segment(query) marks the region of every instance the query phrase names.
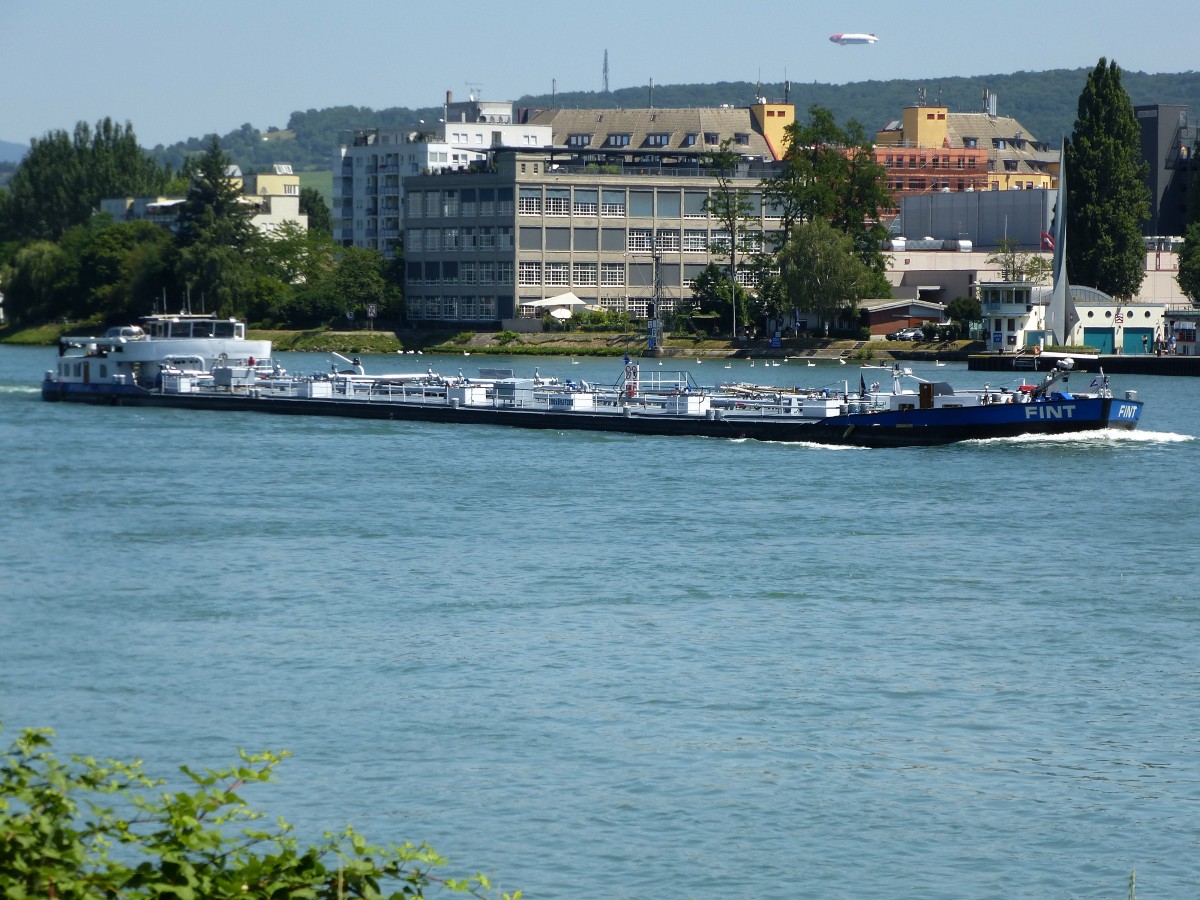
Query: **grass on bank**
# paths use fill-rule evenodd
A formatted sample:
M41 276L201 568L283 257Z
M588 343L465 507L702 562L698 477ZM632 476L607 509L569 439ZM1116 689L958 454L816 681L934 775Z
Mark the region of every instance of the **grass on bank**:
M626 354L640 355L646 350L646 336L640 332L541 332L537 333L453 331L449 329L409 330L344 331L324 329L294 330L248 329L249 338L271 341L275 350L289 352L339 353L343 355L391 353L420 350L427 353L496 355L621 357ZM668 335L662 345L669 356L723 357L731 355L764 357L800 355L816 352L841 355L857 360L904 358L964 358L967 353L984 351L983 343L963 341L927 343L873 341L860 346L861 342L814 339L785 340L781 348L771 349L764 340L736 348L729 340L697 339L690 335ZM103 329L98 323L77 322L66 325L59 322L18 329L0 328L0 342L17 345L52 346L65 334L94 334Z

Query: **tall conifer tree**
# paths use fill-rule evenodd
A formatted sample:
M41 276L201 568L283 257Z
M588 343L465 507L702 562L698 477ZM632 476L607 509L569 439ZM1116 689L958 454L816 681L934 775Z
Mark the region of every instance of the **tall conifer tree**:
M1145 183L1147 165L1140 157L1140 132L1130 99L1122 85L1120 67L1101 58L1091 74L1079 99L1077 116L1071 139L1064 148L1067 176L1067 271L1072 282L1094 287L1116 297L1129 298L1137 292L1145 276L1145 252L1141 227L1149 214L1149 192Z

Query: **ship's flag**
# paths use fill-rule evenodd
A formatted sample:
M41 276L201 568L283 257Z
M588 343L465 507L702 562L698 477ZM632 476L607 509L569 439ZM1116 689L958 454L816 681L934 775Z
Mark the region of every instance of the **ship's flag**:
M866 396L866 388L864 376L860 373L860 396Z
M1055 246L1054 239L1050 234L1043 230L1040 232L1041 236L1041 248L1044 250L1053 250Z

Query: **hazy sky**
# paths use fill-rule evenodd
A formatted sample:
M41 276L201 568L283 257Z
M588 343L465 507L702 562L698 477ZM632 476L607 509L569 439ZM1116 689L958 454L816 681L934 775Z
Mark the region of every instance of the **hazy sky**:
M1093 66L1102 55L1128 71L1181 72L1197 68L1200 7L1190 2L1155 6L1115 0L1013 0L996 3L829 2L697 0L610 0L600 3L515 0L433 3L408 0L353 0L339 4L310 0L0 0L0 139L23 143L46 132L108 117L131 123L145 147L250 125L285 127L291 111L340 105L425 107L440 105L448 89L461 99L477 87L484 99L506 100L532 93L602 89L603 56L609 51L609 87L734 81L845 83L849 81L925 78L933 94L938 78ZM874 32L881 40L873 46L837 46L827 39L835 32Z

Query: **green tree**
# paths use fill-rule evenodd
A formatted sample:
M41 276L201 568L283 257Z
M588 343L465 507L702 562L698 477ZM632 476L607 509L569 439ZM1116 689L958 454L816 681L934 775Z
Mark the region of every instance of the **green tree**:
M794 225L822 218L849 236L856 252L873 275L868 293L883 297L890 296L891 288L886 276L887 260L882 248L888 232L881 222L882 213L891 206L892 200L886 185L886 169L875 160L872 143L860 124L852 120L844 126L839 126L830 110L815 105L809 108L807 122L799 120L788 127L788 144L780 174L763 182L764 200L780 218L781 230L775 234L779 246L790 239Z
M1149 192L1146 186L1147 164L1141 160L1139 129L1130 98L1123 87L1118 66L1101 58L1089 76L1078 102L1078 112L1071 138L1064 150L1067 187L1067 270L1072 281L1094 287L1116 297L1129 298L1137 292L1145 276L1145 251L1140 228L1149 215Z
M284 313L285 320L296 326L311 327L342 320L348 312L353 319L362 317L368 304L383 305L386 313L393 289L385 275L387 268L382 254L375 250L357 247L346 247L339 249L334 266L319 279L296 290Z
M6 315L16 324L33 323L63 316L64 276L69 268L67 256L57 244L51 241L35 241L17 251L12 262L0 272L0 283L4 285Z
M1200 306L1200 220L1192 223L1187 227L1184 237L1184 243L1179 253L1179 267L1177 275L1177 281L1183 293L1187 296L1194 306Z
M716 182L716 188L705 198L704 210L720 224L725 236L715 241L710 249L711 253L729 260L728 276L731 284L735 281L739 250L748 250L756 239L751 236L752 210L748 192L736 184L741 157L733 148L733 140L727 139L720 144L719 149L705 154L702 162L711 172ZM730 307L733 337L737 338L739 323L745 325L744 311L739 304ZM757 239L761 239L761 234L756 228Z
M372 846L350 828L310 847L301 846L281 819L274 828L256 824L263 816L248 806L241 791L257 783L269 782L286 753L241 754L242 763L222 770L198 773L185 766L180 769L192 790L164 790L165 780L146 777L140 764L72 757L68 764L51 753L52 731L30 729L21 733L0 761L0 894L12 899L53 897L62 900L90 900L101 897L230 900L237 898L311 898L325 900L351 898L419 898L436 889L482 897L492 890L485 875L456 880L435 873L447 863L426 845ZM519 900L520 891L504 898Z
M747 294L743 287L736 284L736 292L731 289L732 283L727 274L716 263L709 263L706 267L691 283L692 292L691 305L696 312L703 315L715 315L717 328L722 329L732 321L744 322L748 321ZM736 313L733 308L734 296L738 306Z
M970 327L972 323L979 321L982 317L981 307L977 298L961 296L955 298L947 305L946 312L947 317L955 324L957 332L960 337L966 337L970 332Z
M138 146L136 136L129 122L122 126L107 118L97 122L94 130L83 122L77 124L72 135L59 129L31 142L31 148L9 183L10 196L0 208L0 239L18 240L59 239L70 227L86 223L103 198L152 195L162 190L171 176L169 170L160 166Z
M1021 251L1018 242L1008 239L1001 239L999 251L987 257L987 263L999 267L1003 281L1023 281L1042 285L1052 274L1053 266L1051 261L1040 255Z
M206 309L232 315L244 313L254 278L251 262L261 237L250 222L251 213L229 171L231 163L214 136L205 152L197 161L196 173L179 213L177 238L180 249L178 275L188 291L194 306L198 303Z
M796 224L778 255L781 278L789 304L802 311L816 314L828 325L834 321L852 322L857 314L857 303L867 295L873 281L872 272L860 257L850 236L837 230L824 218Z
M299 209L300 213L308 216L308 229L318 234L332 237L333 231L332 216L329 208L320 192L313 188L302 188L299 197Z

